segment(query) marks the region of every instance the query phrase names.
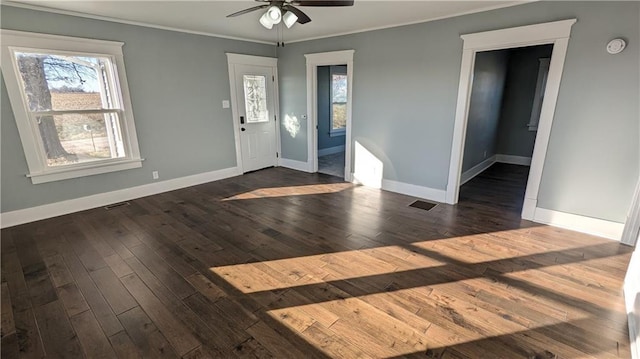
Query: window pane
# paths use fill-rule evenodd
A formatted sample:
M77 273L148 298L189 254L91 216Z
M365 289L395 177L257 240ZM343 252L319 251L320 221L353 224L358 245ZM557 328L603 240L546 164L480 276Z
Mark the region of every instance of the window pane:
M347 76L343 74L332 74L332 102L337 103L347 103Z
M243 75L244 90L245 98L246 117L248 123L263 122L269 121L269 116L267 106L266 77L259 75Z
M30 111L67 110L81 110L113 108L109 91L108 81L104 80L109 77L105 70L109 61L108 58L75 56L65 56L41 53L16 52L15 54Z
M346 128L346 104L342 103L342 104L335 103L331 106L333 106L332 129L339 129Z
M124 153L116 114L70 114L51 116L38 116L37 119L47 159L47 166L59 166L115 158L124 157Z
M346 128L347 88L347 75L343 74L332 74L332 129L334 130Z

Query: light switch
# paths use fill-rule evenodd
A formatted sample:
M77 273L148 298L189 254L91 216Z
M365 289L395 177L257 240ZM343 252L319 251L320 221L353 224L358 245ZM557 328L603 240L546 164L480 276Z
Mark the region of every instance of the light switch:
M230 103L229 100L223 100L222 102L222 106L225 110L226 109L230 107Z

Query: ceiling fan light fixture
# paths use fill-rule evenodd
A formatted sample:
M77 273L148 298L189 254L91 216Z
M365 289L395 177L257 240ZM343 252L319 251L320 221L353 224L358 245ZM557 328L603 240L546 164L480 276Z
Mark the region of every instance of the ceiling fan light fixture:
M282 19L282 13L279 7L277 6L272 6L267 9L266 15L270 18L268 19L271 20L272 24L279 24Z
M291 28L297 21L298 20L298 16L292 12L291 11L287 11L283 16L283 19L282 19L287 28Z
M259 20L260 24L266 28L271 30L274 24L273 22L268 15L268 12L267 12L263 14Z

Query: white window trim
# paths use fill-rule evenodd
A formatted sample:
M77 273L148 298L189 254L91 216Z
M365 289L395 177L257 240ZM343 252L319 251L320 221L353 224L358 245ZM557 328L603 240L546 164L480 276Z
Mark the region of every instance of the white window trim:
M346 132L346 124L344 128L336 129L333 128L333 103L334 105L333 98L333 75L343 75L347 76L347 72L340 72L336 70L334 66L330 66L330 90L331 88L330 95L330 134L329 132L330 137L334 137L345 136ZM347 104L347 102L344 103Z
M7 30L0 30L1 60L2 71L21 140L29 171L26 176L31 178L32 183L36 184L129 169L141 167L143 160L140 155L128 84L126 77L122 47L125 43L119 42ZM57 168L48 167L42 154L38 130L29 119L29 113L24 101L15 59L10 50L21 48L44 50L54 52L71 52L92 55L109 56L113 62L115 77L118 83L115 90L120 90L119 95L121 102L122 110L118 111L121 115L121 130L127 157L76 164Z

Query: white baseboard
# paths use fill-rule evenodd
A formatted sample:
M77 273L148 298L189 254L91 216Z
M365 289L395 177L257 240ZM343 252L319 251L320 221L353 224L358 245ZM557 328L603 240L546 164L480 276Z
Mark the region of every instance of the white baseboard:
M294 160L284 158L280 158L279 161L279 166L304 172L311 173L313 172L310 168L309 162L305 162Z
M531 157L515 156L511 155L497 154L488 158L466 171L461 174L460 181L460 185L462 185L469 181L484 171L488 168L495 163L502 163L520 165L531 166Z
M345 145L339 145L341 146L336 146L328 148L320 149L318 151L318 157L323 156L338 153L346 151L345 150Z
M532 158L530 157L516 156L510 155L499 154L495 155L495 162L511 164L518 165L530 166Z
M469 181L484 171L496 162L496 155L495 155L488 158L471 168L461 174L460 185L462 185Z
M536 222L577 231L610 239L620 241L623 232L624 224L600 219L556 211L537 207L534 212L533 221Z
M382 179L382 189L389 191L407 195L424 199L432 201L444 203L446 199L446 191L444 190L430 188L386 179Z
M205 183L241 175L242 171L238 167L234 167L193 175L167 180L119 190L87 196L39 206L7 212L0 214L0 228L5 228L85 210L165 192Z

